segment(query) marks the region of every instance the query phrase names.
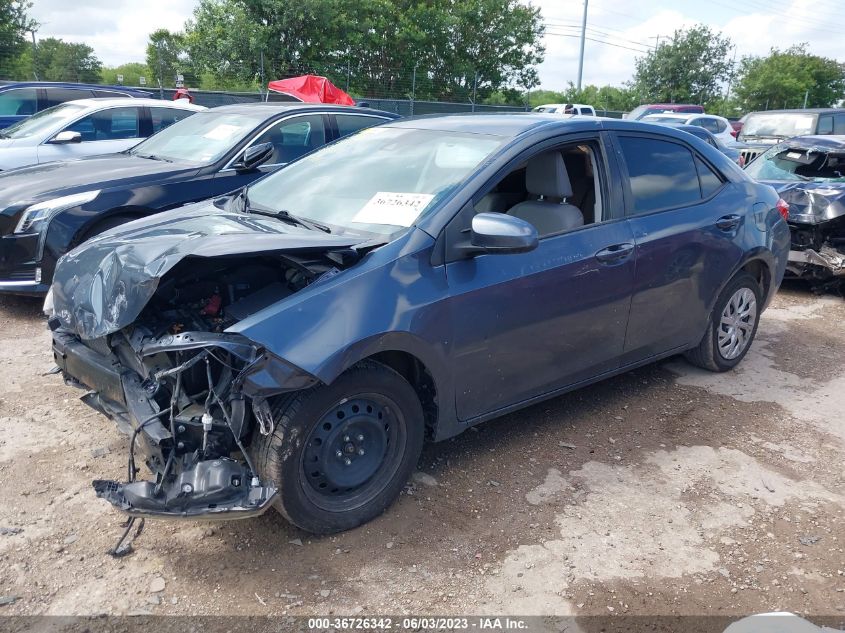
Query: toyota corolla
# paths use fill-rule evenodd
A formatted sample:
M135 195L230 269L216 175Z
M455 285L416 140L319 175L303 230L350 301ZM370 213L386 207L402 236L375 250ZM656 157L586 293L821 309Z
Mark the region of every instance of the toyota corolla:
M68 384L84 388L84 401L109 417L129 436L127 481L94 481L95 492L128 515L228 519L255 516L273 505L296 526L320 534L353 528L383 512L399 494L416 465L424 440L443 440L481 422L664 357L684 353L691 362L712 371L732 370L749 350L762 313L782 280L790 244L784 206L772 188L752 181L719 151L687 133L644 123L529 114L432 117L394 121L338 141L229 196L166 212L113 229L70 251L59 261L47 304L56 362ZM153 475L139 480L142 460Z

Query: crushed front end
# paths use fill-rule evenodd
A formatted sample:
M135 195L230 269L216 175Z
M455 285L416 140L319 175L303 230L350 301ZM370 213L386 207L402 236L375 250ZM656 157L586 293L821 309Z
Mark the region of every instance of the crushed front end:
M780 195L789 205L789 223L791 234L791 244L787 273L792 276L819 282L832 281L836 283L845 278L845 182L838 184L828 183L823 186L815 183L801 183L781 188Z
M123 260L119 274L105 269L82 278L71 264L60 266L47 306L55 360L67 384L86 390L82 401L111 418L129 438L126 482L94 480L96 494L130 516L140 516L219 520L251 517L263 513L273 502L278 482L264 481L251 460L250 445L257 435L275 431L271 407L273 396L314 386L318 380L247 338L225 330L339 270L325 250L303 254L263 253L246 256L183 258L146 285L146 289L130 288L126 280L142 269ZM145 463L153 477L139 482L140 463ZM108 300L103 300L98 289L107 291ZM95 292L80 290L82 282Z

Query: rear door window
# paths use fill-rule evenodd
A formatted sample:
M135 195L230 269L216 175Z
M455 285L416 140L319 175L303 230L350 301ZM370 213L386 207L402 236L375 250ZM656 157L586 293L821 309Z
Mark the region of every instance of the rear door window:
M845 113L834 115L834 127L833 134L838 135L845 135Z
M338 133L338 138L343 137L365 128L385 122L386 119L379 117L375 117L363 115L356 115L336 114L335 117Z
M54 106L69 101L91 98L94 96L94 91L89 89L81 89L61 88L47 87L46 90L48 106Z
M28 116L36 113L37 109L37 93L35 88L16 88L0 92L0 116Z
M693 154L689 149L680 144L646 137L620 136L619 141L630 178L630 188L633 199L633 215L639 215L660 210L690 205L702 200L701 188Z
M178 121L179 121L195 113L190 110L162 107L149 107L152 126L152 133L154 134Z

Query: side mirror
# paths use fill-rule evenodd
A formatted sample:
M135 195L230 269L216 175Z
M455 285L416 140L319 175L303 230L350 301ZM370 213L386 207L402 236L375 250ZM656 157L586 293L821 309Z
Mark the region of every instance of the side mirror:
M274 150L274 145L268 142L248 147L245 151L241 159L236 162L233 166L236 171L243 172L251 171L256 168L270 157Z
M82 141L82 137L81 133L73 131L61 131L48 142L51 144L68 144L79 143Z
M538 234L536 228L529 223L519 218L499 213L479 213L473 217L471 225L471 236L469 244L461 246L461 250L467 255L472 255L485 253L494 254L508 254L528 252L538 248Z

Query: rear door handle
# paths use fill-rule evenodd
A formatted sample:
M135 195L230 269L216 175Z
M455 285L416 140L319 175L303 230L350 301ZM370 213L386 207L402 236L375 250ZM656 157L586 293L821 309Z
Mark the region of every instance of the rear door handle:
M630 243L622 243L607 247L599 251L595 254L595 258L599 261L605 263L615 263L626 259L634 252L634 244Z
M731 214L719 218L716 222L716 227L724 231L729 231L737 228L741 221L741 217L735 214Z

